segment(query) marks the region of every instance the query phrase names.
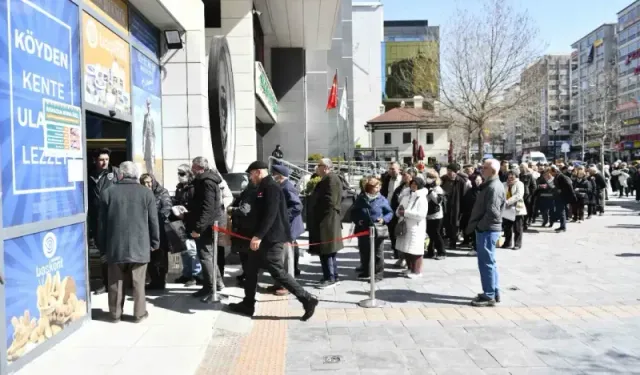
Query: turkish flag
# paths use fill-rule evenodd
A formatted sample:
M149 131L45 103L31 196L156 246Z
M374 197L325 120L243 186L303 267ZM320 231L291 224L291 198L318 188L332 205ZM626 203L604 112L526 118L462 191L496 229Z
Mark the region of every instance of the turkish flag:
M333 79L333 83L330 91L327 103L326 110L327 111L331 109L335 109L337 106L337 97L338 81L337 72L336 72Z

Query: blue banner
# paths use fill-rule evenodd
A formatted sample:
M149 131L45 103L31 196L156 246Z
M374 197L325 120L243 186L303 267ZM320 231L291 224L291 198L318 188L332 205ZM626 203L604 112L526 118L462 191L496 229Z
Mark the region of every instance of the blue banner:
M85 238L84 224L76 224L4 241L4 275L5 279L6 339L9 361L15 360L64 329L71 322L83 318L87 313L87 290Z
M159 30L149 23L136 11L131 8L129 19L129 29L132 39L139 43L155 56L158 56L159 52Z
M69 173L70 169L83 168L82 159L46 156L44 150L44 127L43 98L75 106L81 106L79 43L79 19L77 5L67 0L0 0L0 127L2 182L3 226L7 227L77 214L84 211L83 196L83 181L76 181L77 174Z
M133 114L132 137L134 161L138 164L143 172L152 174L159 181L163 181L162 158L162 125L160 67L136 49L132 49L132 96Z

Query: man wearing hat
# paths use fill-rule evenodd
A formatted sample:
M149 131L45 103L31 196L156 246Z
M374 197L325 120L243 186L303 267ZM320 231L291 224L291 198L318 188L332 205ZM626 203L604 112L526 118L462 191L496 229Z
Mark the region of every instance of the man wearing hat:
M289 179L290 171L285 165L272 165L272 175L275 181L279 183L284 193L288 214L288 219L290 227L294 257L294 276L301 274L298 267L299 261L299 249L296 243L296 239L304 232L304 225L301 217L303 206L298 191ZM287 290L276 283L273 287L274 294L279 295L284 295L289 294ZM284 256L284 268L288 270L289 254L285 249Z
M248 255L244 286L245 296L242 302L228 305L230 309L236 313L252 317L255 311L255 298L259 268L264 265L276 282L295 296L303 305L305 312L300 320L305 321L312 317L319 301L310 294L290 275L285 271L283 261L284 244L292 241L285 195L280 186L269 174L269 168L267 164L259 160L250 164L247 170L251 182L257 186L257 192L255 204L255 214L256 226L250 244L250 250Z

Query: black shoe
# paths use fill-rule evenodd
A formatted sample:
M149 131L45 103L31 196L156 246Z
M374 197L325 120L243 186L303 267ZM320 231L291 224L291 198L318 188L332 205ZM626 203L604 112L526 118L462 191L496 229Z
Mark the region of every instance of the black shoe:
M296 277L301 275L301 270L297 269L295 270L294 271L294 276L296 276Z
M301 318L301 321L307 321L314 315L315 311L316 308L319 302L316 298L311 298L305 303L303 305L305 312Z
M139 317L137 317L134 319L134 323L139 323L148 318L149 316L148 310L145 314Z
M145 285L145 290L148 291L164 291L166 288L166 284L162 283L152 283Z
M477 307L491 307L495 306L496 302L496 300L492 298L490 298L483 294L479 295L471 301L471 305Z
M248 305L243 302L239 302L241 303L232 303L228 305L229 309L233 312L237 314L249 317L253 316L255 312L255 307L251 306Z
M193 293L192 292L192 297L196 298L200 298L205 297L211 294L211 290L207 288L203 288L199 290Z
M549 222L544 221L542 224L542 227L546 227L548 223Z
M496 303L500 303L501 300L500 295L501 294L497 293L495 295L495 301ZM480 297L484 295L485 294L481 293L476 296L479 297Z
M216 284L216 289L218 292L222 291L225 287L224 283L220 282Z
M197 276L195 277L196 285L201 285L202 287L203 283L203 279L199 276Z
M435 258L435 254L433 253L425 253L424 258L427 259L431 259Z
M100 287L94 291L94 295L99 295L103 294L107 292L107 290L105 286L102 286Z
M184 276L180 276L179 278L175 279L174 283L181 284L185 284L191 280L192 278Z
M213 293L210 293L203 298L201 300L202 303L211 303L211 304L215 303L220 302L221 298L219 294L217 296L218 298L216 302L213 297Z
M358 274L357 278L362 280L369 279L370 277L369 273L362 272Z
M509 249L513 246L510 244L505 243L506 244L504 244L500 247L503 249Z
M566 228L563 228L562 227L555 229L555 232L558 233L562 232L566 232Z
M189 287L194 286L196 285L196 281L193 277L192 279L187 280L184 284L185 287Z
M384 280L384 278L382 274L376 274L374 278L375 278L375 282L380 282ZM371 282L370 278L368 279L369 283Z
M514 245L513 250L520 250L521 248L521 246L515 246Z
M360 273L364 271L364 267L360 266L358 267L356 267L355 271L358 273Z

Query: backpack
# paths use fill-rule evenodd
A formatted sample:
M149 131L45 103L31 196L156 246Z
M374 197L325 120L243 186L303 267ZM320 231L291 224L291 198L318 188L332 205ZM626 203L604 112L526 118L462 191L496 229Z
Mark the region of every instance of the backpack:
M428 200L428 208L427 215L430 216L435 214L441 211L441 205L443 201L443 196L439 194L431 194L431 190L427 196Z

